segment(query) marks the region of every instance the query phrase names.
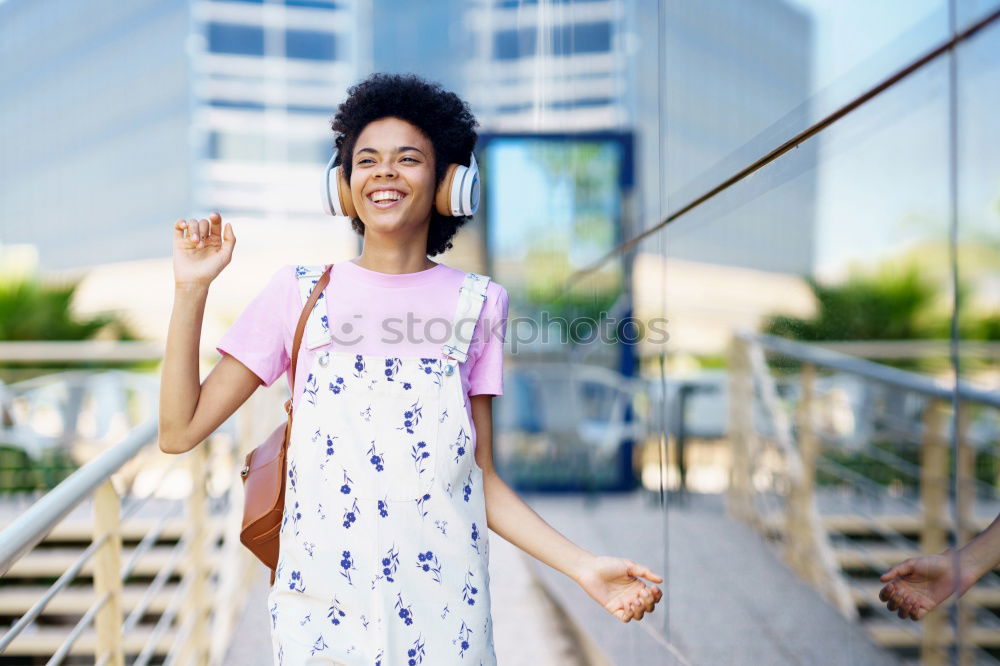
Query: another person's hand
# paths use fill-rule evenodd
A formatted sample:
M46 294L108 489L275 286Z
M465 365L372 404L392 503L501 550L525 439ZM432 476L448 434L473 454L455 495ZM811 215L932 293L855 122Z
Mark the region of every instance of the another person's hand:
M609 556L597 556L590 561L578 577L578 582L585 591L607 611L623 622L628 622L632 619L641 620L646 612L653 612L655 605L662 599L662 591L655 585L649 586L639 579L639 576L662 584L663 578L653 573L648 568L628 559Z
M927 555L911 558L894 567L882 575L880 581L887 583L879 592L880 601L886 602L889 611L896 611L900 618L918 621L951 595L954 590L954 564L952 555L947 554Z
M214 212L206 219L181 219L176 222L174 228L173 261L175 285L190 284L200 284L206 286L212 282L231 260L236 240L230 223L225 225L225 237L223 233L221 214Z

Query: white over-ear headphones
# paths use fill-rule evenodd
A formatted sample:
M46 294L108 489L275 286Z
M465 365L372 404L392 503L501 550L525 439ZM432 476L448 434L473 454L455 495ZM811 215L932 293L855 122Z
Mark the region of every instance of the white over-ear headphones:
M450 164L435 194L435 209L443 216L471 216L477 211L480 198L479 171L474 152L472 153L469 166ZM358 217L352 200L350 188L341 165L333 166L338 156L335 150L324 170L322 181L321 196L326 213L336 216Z

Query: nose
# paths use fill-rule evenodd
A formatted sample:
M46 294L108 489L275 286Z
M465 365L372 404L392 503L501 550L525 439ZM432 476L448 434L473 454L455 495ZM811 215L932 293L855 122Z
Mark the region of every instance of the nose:
M374 174L376 178L386 178L391 179L395 177L396 173L391 161L387 159L381 162L377 167Z

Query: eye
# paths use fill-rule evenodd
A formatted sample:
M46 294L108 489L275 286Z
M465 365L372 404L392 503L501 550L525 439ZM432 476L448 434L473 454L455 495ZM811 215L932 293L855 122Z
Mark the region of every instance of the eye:
M370 158L363 158L359 160L358 160L357 164L362 164L366 162L370 162L374 161Z
M410 156L405 156L401 159L404 160L409 160L414 162L418 162L420 161Z

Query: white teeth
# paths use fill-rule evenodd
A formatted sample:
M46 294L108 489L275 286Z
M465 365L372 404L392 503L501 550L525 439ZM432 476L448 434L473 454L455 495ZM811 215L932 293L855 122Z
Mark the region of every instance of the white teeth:
M384 201L397 200L401 199L404 195L399 192L393 191L377 191L371 194L371 200L376 203Z

